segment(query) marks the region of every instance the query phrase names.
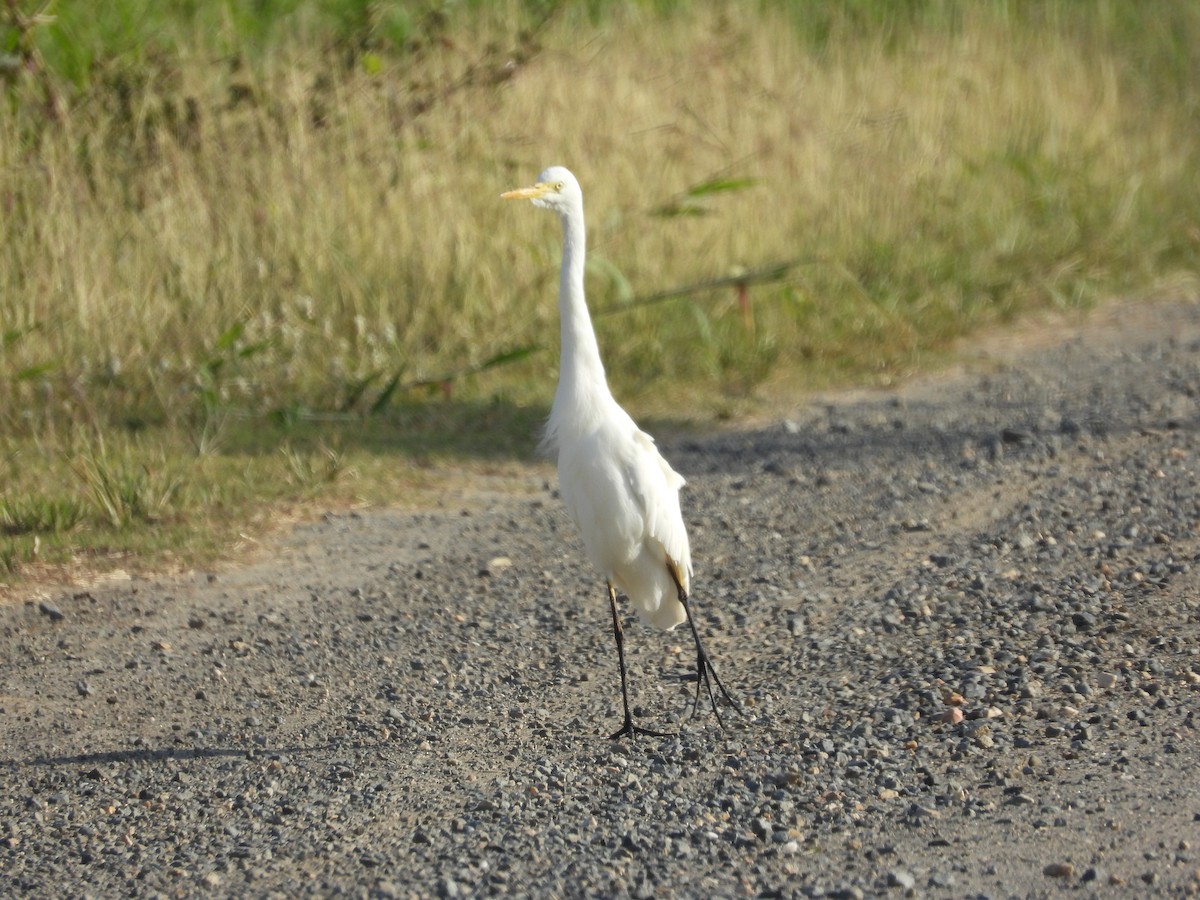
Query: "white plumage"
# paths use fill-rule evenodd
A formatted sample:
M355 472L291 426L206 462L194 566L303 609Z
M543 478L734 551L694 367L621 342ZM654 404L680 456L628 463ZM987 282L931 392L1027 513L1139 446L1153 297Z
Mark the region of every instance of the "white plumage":
M691 564L689 542L680 511L679 490L685 482L659 454L651 437L638 429L630 417L609 398L611 411L607 419L558 443L558 471L562 500L581 534L587 555L598 570L632 602L646 620L661 628L671 629L687 618L666 560L675 566L684 592L690 591Z
M680 508L679 491L685 482L658 452L654 442L617 403L609 389L584 294L585 231L582 194L578 182L568 170L557 166L545 169L534 186L504 193L506 199L530 199L534 204L558 212L563 228L563 255L560 279L561 356L559 380L545 435L546 448L556 452L561 497L582 538L588 556L607 582L620 663L625 724L613 737L650 732L633 726L628 701L622 630L616 608L616 590L626 595L645 619L667 630L686 620L691 627L697 650L697 706L701 680L717 713L712 682L732 704L703 647L687 606L692 571L689 541Z

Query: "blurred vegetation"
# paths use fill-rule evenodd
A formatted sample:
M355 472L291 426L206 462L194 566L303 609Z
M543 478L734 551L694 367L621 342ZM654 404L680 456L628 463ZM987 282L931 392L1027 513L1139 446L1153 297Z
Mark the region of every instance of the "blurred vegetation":
M238 0L2 0L0 13L0 521L0 573L209 558L265 528L275 511L311 503L426 502L447 486L447 463L498 471L531 457L537 425L553 393L557 355L557 225L544 214L496 200L550 163L566 163L581 177L589 212L589 296L615 392L640 416L738 417L764 401L847 380L885 383L936 361L956 337L1029 311L1196 290L1200 253L1200 5L1170 2L859 0L728 5L714 2Z

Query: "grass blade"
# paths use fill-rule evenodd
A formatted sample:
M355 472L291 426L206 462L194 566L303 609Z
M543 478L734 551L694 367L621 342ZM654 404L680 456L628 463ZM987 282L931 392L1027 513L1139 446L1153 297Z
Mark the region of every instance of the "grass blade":
M686 195L691 198L697 198L718 193L733 192L743 190L757 185L761 179L753 177L748 177L737 179L718 179L705 182L690 188L686 191Z

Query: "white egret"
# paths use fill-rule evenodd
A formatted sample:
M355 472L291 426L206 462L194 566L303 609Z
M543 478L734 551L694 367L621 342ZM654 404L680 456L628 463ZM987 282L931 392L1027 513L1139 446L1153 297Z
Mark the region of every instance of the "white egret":
M689 608L691 565L689 542L679 503L679 490L685 482L658 452L652 437L639 429L611 395L584 295L585 230L582 193L576 178L567 169L555 166L542 172L534 186L502 193L503 199L525 199L559 214L564 235L560 278L561 357L559 379L545 435L546 447L556 451L561 497L582 538L588 556L606 580L620 668L625 723L612 737L662 733L634 726L629 706L622 626L617 608L617 590L627 596L645 619L662 628L671 629L686 619L691 629L697 655L697 689L692 715L698 710L702 683L717 719L721 723L713 683L731 706L737 707L720 680L699 636Z

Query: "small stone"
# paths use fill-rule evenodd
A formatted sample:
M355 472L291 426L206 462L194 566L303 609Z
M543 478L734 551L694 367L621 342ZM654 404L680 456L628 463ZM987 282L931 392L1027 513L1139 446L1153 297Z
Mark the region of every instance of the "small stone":
M1096 617L1090 613L1084 612L1077 612L1072 615L1072 623L1078 631L1088 632L1095 629L1097 622Z
M902 869L892 869L887 874L887 883L889 887L899 887L905 890L910 890L914 888L916 883L915 877L912 873Z
M513 562L509 557L503 556L497 556L489 560L486 565L480 573L481 575L494 577L505 571L513 566Z
M1062 878L1070 878L1074 873L1074 866L1070 863L1052 863L1046 865L1043 869L1043 875L1047 877Z
M977 721L974 728L971 731L971 736L975 743L982 748L986 749L990 749L994 747L994 740L991 734L991 727L982 721Z
M933 807L912 803L907 809L905 814L910 818L915 819L926 818L937 819L941 817L941 813Z
M1001 430L1001 440L1007 444L1023 444L1032 442L1033 438L1032 434L1024 429L1017 427L1008 427Z
M939 719L944 723L955 725L963 722L964 714L961 708L953 707L944 712Z
M61 621L65 618L65 614L54 604L48 601L41 601L38 606L39 611L49 617L52 622L57 622Z
M1116 684L1118 679L1117 676L1111 673L1103 672L1097 674L1096 679L1097 686L1103 689L1107 689L1112 687Z
M75 688L78 694L83 697L88 697L93 693L90 684L84 679L80 679L75 684Z
M1107 873L1101 868L1093 866L1084 871L1081 877L1081 882L1093 882L1102 883L1107 881Z

